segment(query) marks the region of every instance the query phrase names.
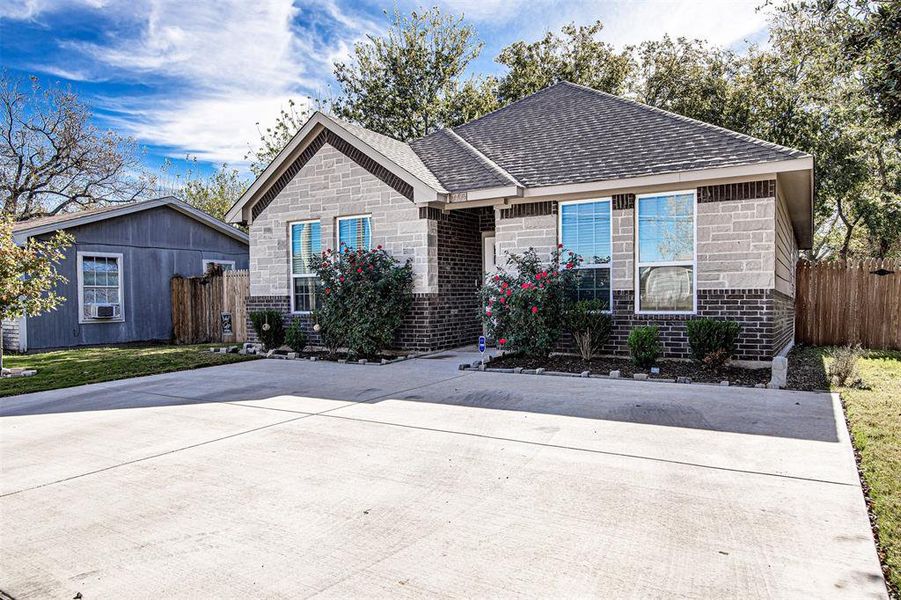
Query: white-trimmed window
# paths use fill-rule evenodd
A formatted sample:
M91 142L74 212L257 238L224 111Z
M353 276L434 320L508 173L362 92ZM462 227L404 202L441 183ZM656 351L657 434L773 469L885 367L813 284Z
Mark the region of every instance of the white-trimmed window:
M671 192L639 195L636 200L636 231L637 249L636 272L636 313L694 313L696 305L696 257L695 212L696 200L694 191Z
M125 320L123 276L123 255L119 253L85 252L77 252L77 273L79 316L79 323L121 322Z
M203 271L204 273L208 272L211 266L217 266L221 267L223 271L231 270L235 270L235 261L231 260L209 259L203 259L202 263Z
M310 267L310 258L321 252L321 228L319 220L289 223L289 232L290 260L292 295L292 312L299 313L308 313L320 306L320 281Z
M571 251L582 257L583 261L579 268L576 300L596 300L602 302L605 310L611 310L612 304L611 266L612 261L611 202L609 198L568 202L561 202L559 206L559 230L560 242L567 251Z
M355 215L357 216L337 217L337 244L339 251L360 249L367 250L371 249L371 217L368 215Z

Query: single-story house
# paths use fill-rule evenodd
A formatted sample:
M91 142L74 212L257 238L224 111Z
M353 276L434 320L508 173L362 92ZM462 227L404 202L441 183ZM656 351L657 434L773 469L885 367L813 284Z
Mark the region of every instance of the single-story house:
M608 351L625 353L628 330L639 324L658 324L666 356L687 357L686 321L699 315L738 320L742 325L738 359L769 360L793 341L794 268L799 250L812 247L813 156L576 84L559 83L475 120L404 143L317 111L226 215L226 220L250 226L250 293L247 309L276 308L287 317L308 315L320 299L318 286L306 267L306 256L328 248L381 245L400 259L412 259L415 272L414 306L397 342L410 349L429 350L473 343L482 332L477 288L508 252L534 248L547 256L559 242L583 256L579 297L600 299L613 313L614 330Z
M3 323L4 348L11 350L27 351L76 346L171 340L172 331L170 279L176 274L187 276L204 274L211 264L219 264L225 269L248 269L248 235L173 197L113 205L89 210L24 221L13 226L14 243L23 244L29 238L45 239L59 230L66 230L74 239L58 269L68 282L56 289L67 300L54 311Z

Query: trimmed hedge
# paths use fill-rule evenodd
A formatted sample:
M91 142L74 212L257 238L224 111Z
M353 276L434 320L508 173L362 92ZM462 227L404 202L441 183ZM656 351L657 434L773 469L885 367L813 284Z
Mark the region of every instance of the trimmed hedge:
M728 362L735 353L738 336L741 330L739 322L728 320L717 320L709 318L700 318L688 321L686 325L690 351L694 360L714 368L720 368Z

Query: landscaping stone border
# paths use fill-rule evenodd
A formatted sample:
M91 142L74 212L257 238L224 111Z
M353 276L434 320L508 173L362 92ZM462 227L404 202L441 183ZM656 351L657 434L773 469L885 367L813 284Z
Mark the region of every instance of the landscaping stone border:
M469 370L485 372L527 375L561 377L591 378L600 379L627 379L621 377L619 371L615 370L606 375L602 374L594 374L589 371L579 373L548 371L542 368L532 369L525 369L521 367L511 368L489 368L490 356L484 363L479 360L472 363L460 363L457 369L462 371ZM692 382L690 377L666 378L651 378L647 373L637 373L633 375L634 380L662 383L687 384L711 386L731 386L730 382L726 379L718 383L700 382ZM761 383L754 385L755 389L779 389L772 384L765 385Z
M379 361L369 361L366 359L362 359L355 361L351 361L347 359L340 359L333 361L314 356L300 356L295 352L288 352L284 354L276 353L276 350L264 351L261 344L245 343L243 347L233 346L213 347L206 351L214 353L235 353L243 355L258 355L264 358L282 360L287 360L308 361L312 362L323 361L344 364L371 365L380 366L397 363L414 358L419 355L413 353L388 360L384 358Z

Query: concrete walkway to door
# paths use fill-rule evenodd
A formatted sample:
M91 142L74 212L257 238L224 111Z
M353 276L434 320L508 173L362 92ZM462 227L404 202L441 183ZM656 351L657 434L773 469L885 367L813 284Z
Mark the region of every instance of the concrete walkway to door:
M517 376L456 370L457 364L475 358L472 353L450 352L382 367L265 360L0 399L0 587L14 598L106 597L514 597L719 598L886 598L848 436L837 400L828 394L593 379Z

